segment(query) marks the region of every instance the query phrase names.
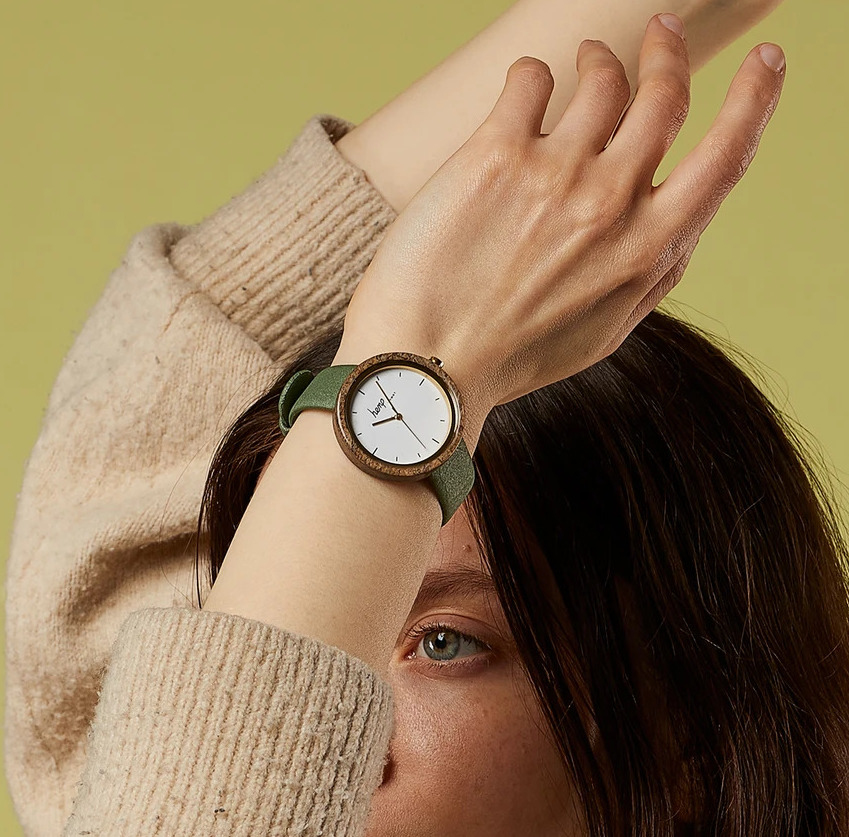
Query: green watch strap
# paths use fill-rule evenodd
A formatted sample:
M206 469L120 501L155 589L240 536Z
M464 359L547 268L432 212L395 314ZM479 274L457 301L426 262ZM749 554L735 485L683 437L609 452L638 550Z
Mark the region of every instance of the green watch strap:
M461 437L457 447L448 460L428 474L426 478L431 484L439 500L443 513L442 527L448 522L471 490L475 479L475 472L473 462L463 438Z
M327 367L314 375L308 370L300 370L287 382L281 394L281 423L285 416L288 432L301 410L309 408L317 408L335 410L337 396L343 382L356 367L356 365L345 364Z
M323 369L314 375L310 370L301 370L293 374L284 386L279 399L280 428L285 437L296 418L303 409L312 408L335 410L338 393L345 380L357 365L341 364ZM470 491L474 483L475 475L474 465L465 442L462 438L451 457L427 476L439 500L443 514L442 526L448 522Z

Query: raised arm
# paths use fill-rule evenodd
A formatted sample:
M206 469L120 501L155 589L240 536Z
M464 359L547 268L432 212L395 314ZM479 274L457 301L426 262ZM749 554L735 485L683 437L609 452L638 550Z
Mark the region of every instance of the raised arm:
M400 212L437 169L460 147L486 118L502 86L507 67L524 54L546 61L555 79L555 87L542 124L542 134L558 122L578 86L575 57L579 43L586 38L604 40L623 63L631 86L632 99L638 83L638 59L645 22L656 13L673 12L684 21L692 74L764 18L780 4L780 0L519 0L478 34L392 100L354 128L336 144L339 151L365 172L396 212Z

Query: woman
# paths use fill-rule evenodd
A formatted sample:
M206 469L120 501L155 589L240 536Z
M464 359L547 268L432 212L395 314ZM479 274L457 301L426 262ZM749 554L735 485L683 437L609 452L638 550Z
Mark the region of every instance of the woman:
M575 709L565 706L556 723L569 719L568 730L584 731L561 762L542 729L524 715L523 697L533 693L521 683L518 699L506 688L500 673L502 702L493 707L469 696L491 725L482 726L479 741L490 741L503 721L517 725L483 758L487 761L470 788L472 815L464 798L448 806L446 821L392 821L392 796L414 762L409 724L397 727L408 736L402 762L394 744L384 770L396 685L385 682L387 653L398 633L391 620L403 620L416 592L433 594L434 588L420 585L423 565L352 564L342 583L309 575L329 563L308 557L297 579L294 552L280 551L294 560L284 567L249 563L257 544L264 540L261 521L270 520L259 504L268 502L272 516L281 512L278 492L284 456L294 457L312 429L326 442L326 418L318 411L303 412L285 445L268 438L251 456L261 464L278 445L201 611L177 604L188 595L186 517L197 498L207 462L195 460L256 392L266 388L280 371L268 365L269 356L275 362L287 355L283 344L302 347L310 328L340 312L336 298L346 292L324 281L303 289L292 283L289 295L282 301L278 284L262 281L264 272L281 269L279 255L293 256L294 245L267 233L298 223L297 209L280 208L279 186L316 186L301 231L304 249L296 255L314 254L319 280L344 261L346 272L373 262L367 249L392 214L338 159L329 173L311 156L315 133L306 133L287 161L292 169L276 172L191 237L177 225L165 225L139 234L62 369L38 445L31 458L16 526L15 550L9 573L10 704L12 729L25 730L34 746L28 765L53 761L57 791L63 776L65 796L43 817L33 803L27 810L32 833L64 821L58 817L75 805L65 833L194 833L200 831L240 831L245 833L470 833L470 826L491 832L490 811L517 815L511 820L500 820L501 833L544 833L574 824L575 830L609 817L609 829L622 830L617 819L629 815L627 796L617 798L623 772L615 760L645 754L663 737L646 735L639 750L604 752L611 742L609 720L588 713L598 713L599 696L574 691ZM439 530L439 508L423 484L391 484L366 477L335 453L334 477L344 464L375 503L387 502L397 518L379 532L385 556L388 535L406 561L422 558L422 547L430 538L429 558ZM823 794L834 791L841 737L827 738L829 752L818 722L835 732L839 718L825 711L836 705L823 699L815 707L825 712L807 728L824 759L819 785L803 769L806 763L800 756L789 765L787 777L800 789L799 828L815 824L821 833L838 833L846 805L832 795L832 810ZM468 399L471 436L466 441L474 449L490 419L566 377L569 382L600 364L558 371L558 376L523 393L521 376L512 380L495 367L488 354L488 383ZM354 356L368 349L366 335L375 333L365 314L378 309L363 302L370 287L376 300L399 288L381 283L403 247L382 246L354 299L361 303L358 318L345 319L349 342L329 340L330 361L358 362ZM839 590L826 549L817 590L831 593L835 601L826 630L805 637L805 649L829 648L836 674L828 681L838 687L844 677L843 648L832 645ZM744 826L763 821L765 792L754 815L725 807L721 813L700 810L697 781L675 789L679 821L707 824L710 816L737 817ZM584 763L582 752L596 758L600 782L593 783L583 824L580 807L568 804L569 758ZM89 718L73 709L85 704L85 684L97 681L90 676L94 649L110 664L101 695L88 690L88 705L98 704L91 741L81 741ZM89 421L97 409L103 434L101 451L73 444L74 417ZM108 346L109 322L144 293L146 319L123 318L130 331ZM63 533L76 539L60 548L59 539L38 537L50 501L53 520L65 511ZM500 598L509 580L494 572L513 566L507 553L489 556L500 599L509 607L525 600ZM560 625L562 637L547 637L559 654L569 653L569 631L597 628L602 621ZM534 748L521 765L525 806L507 793L516 778L507 769L527 748ZM451 748L452 737L425 754L470 764L464 747ZM26 654L45 660L50 642L54 667L49 690L45 671L24 670ZM686 742L691 748L680 760L699 767L711 753L708 741ZM541 607L564 589L556 577L534 588ZM374 621L355 630L334 624L333 614L364 615ZM646 55L660 54L662 41L654 19L648 23ZM346 215L344 198L368 196L353 221ZM562 661L539 656L537 664L543 672L562 672ZM157 383L136 396L129 383L138 380L138 371ZM453 554L438 567L476 566L476 555L461 560ZM612 63L613 55L599 47L583 47L583 54ZM443 529L462 538L463 514L453 517ZM647 796L652 793L669 810L665 787L647 783ZM424 350L424 335L417 347L411 318L405 335L411 350ZM56 573L44 578L32 569L48 557ZM763 774L748 775L743 763L745 794L753 790ZM314 526L302 534L315 544L330 546ZM88 672L74 655L81 643L89 650ZM594 666L604 649L585 658L581 644L578 664ZM8 751L23 765L21 733ZM409 807L422 785L404 783ZM353 550L351 541L335 558L337 570ZM468 381L478 380L483 365L468 365ZM750 104L742 109L750 120L764 112ZM745 73L764 72L750 55ZM286 318L300 317L301 332L292 332ZM543 86L534 87L540 123ZM403 223L389 229L403 245ZM25 616L24 608L38 614L44 628ZM303 360L291 348L287 351L294 368ZM132 346L132 353L118 354L120 339ZM310 592L321 592L319 607L311 607ZM673 269L663 275L673 285L680 275ZM462 383L459 364L445 366ZM23 782L18 776L17 799L25 801ZM658 750L672 765L678 753ZM587 120L590 134L605 123ZM332 611L322 611L321 600L332 599ZM604 658L610 669L626 658ZM628 584L616 585L627 604ZM495 386L510 380L513 389L497 391ZM360 323L356 342L348 323ZM812 514L803 530L812 539ZM774 689L788 699L788 683ZM770 796L770 801L786 801L787 793ZM384 577L396 570L390 591ZM628 723L627 705L616 717ZM639 678L639 687L650 686L651 677ZM664 817L664 809L639 816ZM318 313L304 320L308 304ZM814 625L812 612L799 625ZM553 695L567 694L555 681ZM630 625L634 610L622 608ZM513 613L506 627L519 625ZM528 654L516 638L517 653ZM550 776L553 786L535 780ZM76 717L76 728L67 724L68 717ZM599 594L610 597L611 584ZM298 536L291 524L286 536Z

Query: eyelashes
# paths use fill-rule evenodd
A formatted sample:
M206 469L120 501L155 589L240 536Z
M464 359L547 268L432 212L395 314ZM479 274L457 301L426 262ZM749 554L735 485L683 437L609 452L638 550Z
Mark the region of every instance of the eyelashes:
M434 621L417 626L406 632L406 636L413 645L410 651L404 655L406 659L414 659L418 665L422 665L432 670L463 669L486 664L490 661L492 648L489 644L473 634L460 630L455 626L443 621ZM456 636L460 641L460 649L464 641L476 646L484 652L449 660L435 660L419 653L417 649L421 640L431 634L441 633Z

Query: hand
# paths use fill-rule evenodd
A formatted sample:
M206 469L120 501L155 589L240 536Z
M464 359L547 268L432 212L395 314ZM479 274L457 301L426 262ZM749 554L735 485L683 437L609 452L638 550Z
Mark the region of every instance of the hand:
M684 123L689 105L690 72L686 41L662 25L656 16L649 20L641 50L637 94L623 117L631 92L622 63L601 42L583 41L576 56L579 81L576 93L550 135L538 133L554 84L546 63L531 57L520 58L508 70L505 86L489 116L462 147L432 176L391 225L348 305L339 357L358 362L371 354L395 349L439 356L475 415L584 369L615 351L638 322L678 283L701 235L726 196L747 170L780 95L784 74L768 68L753 49L733 79L723 107L705 137L657 188L652 185L653 175Z

